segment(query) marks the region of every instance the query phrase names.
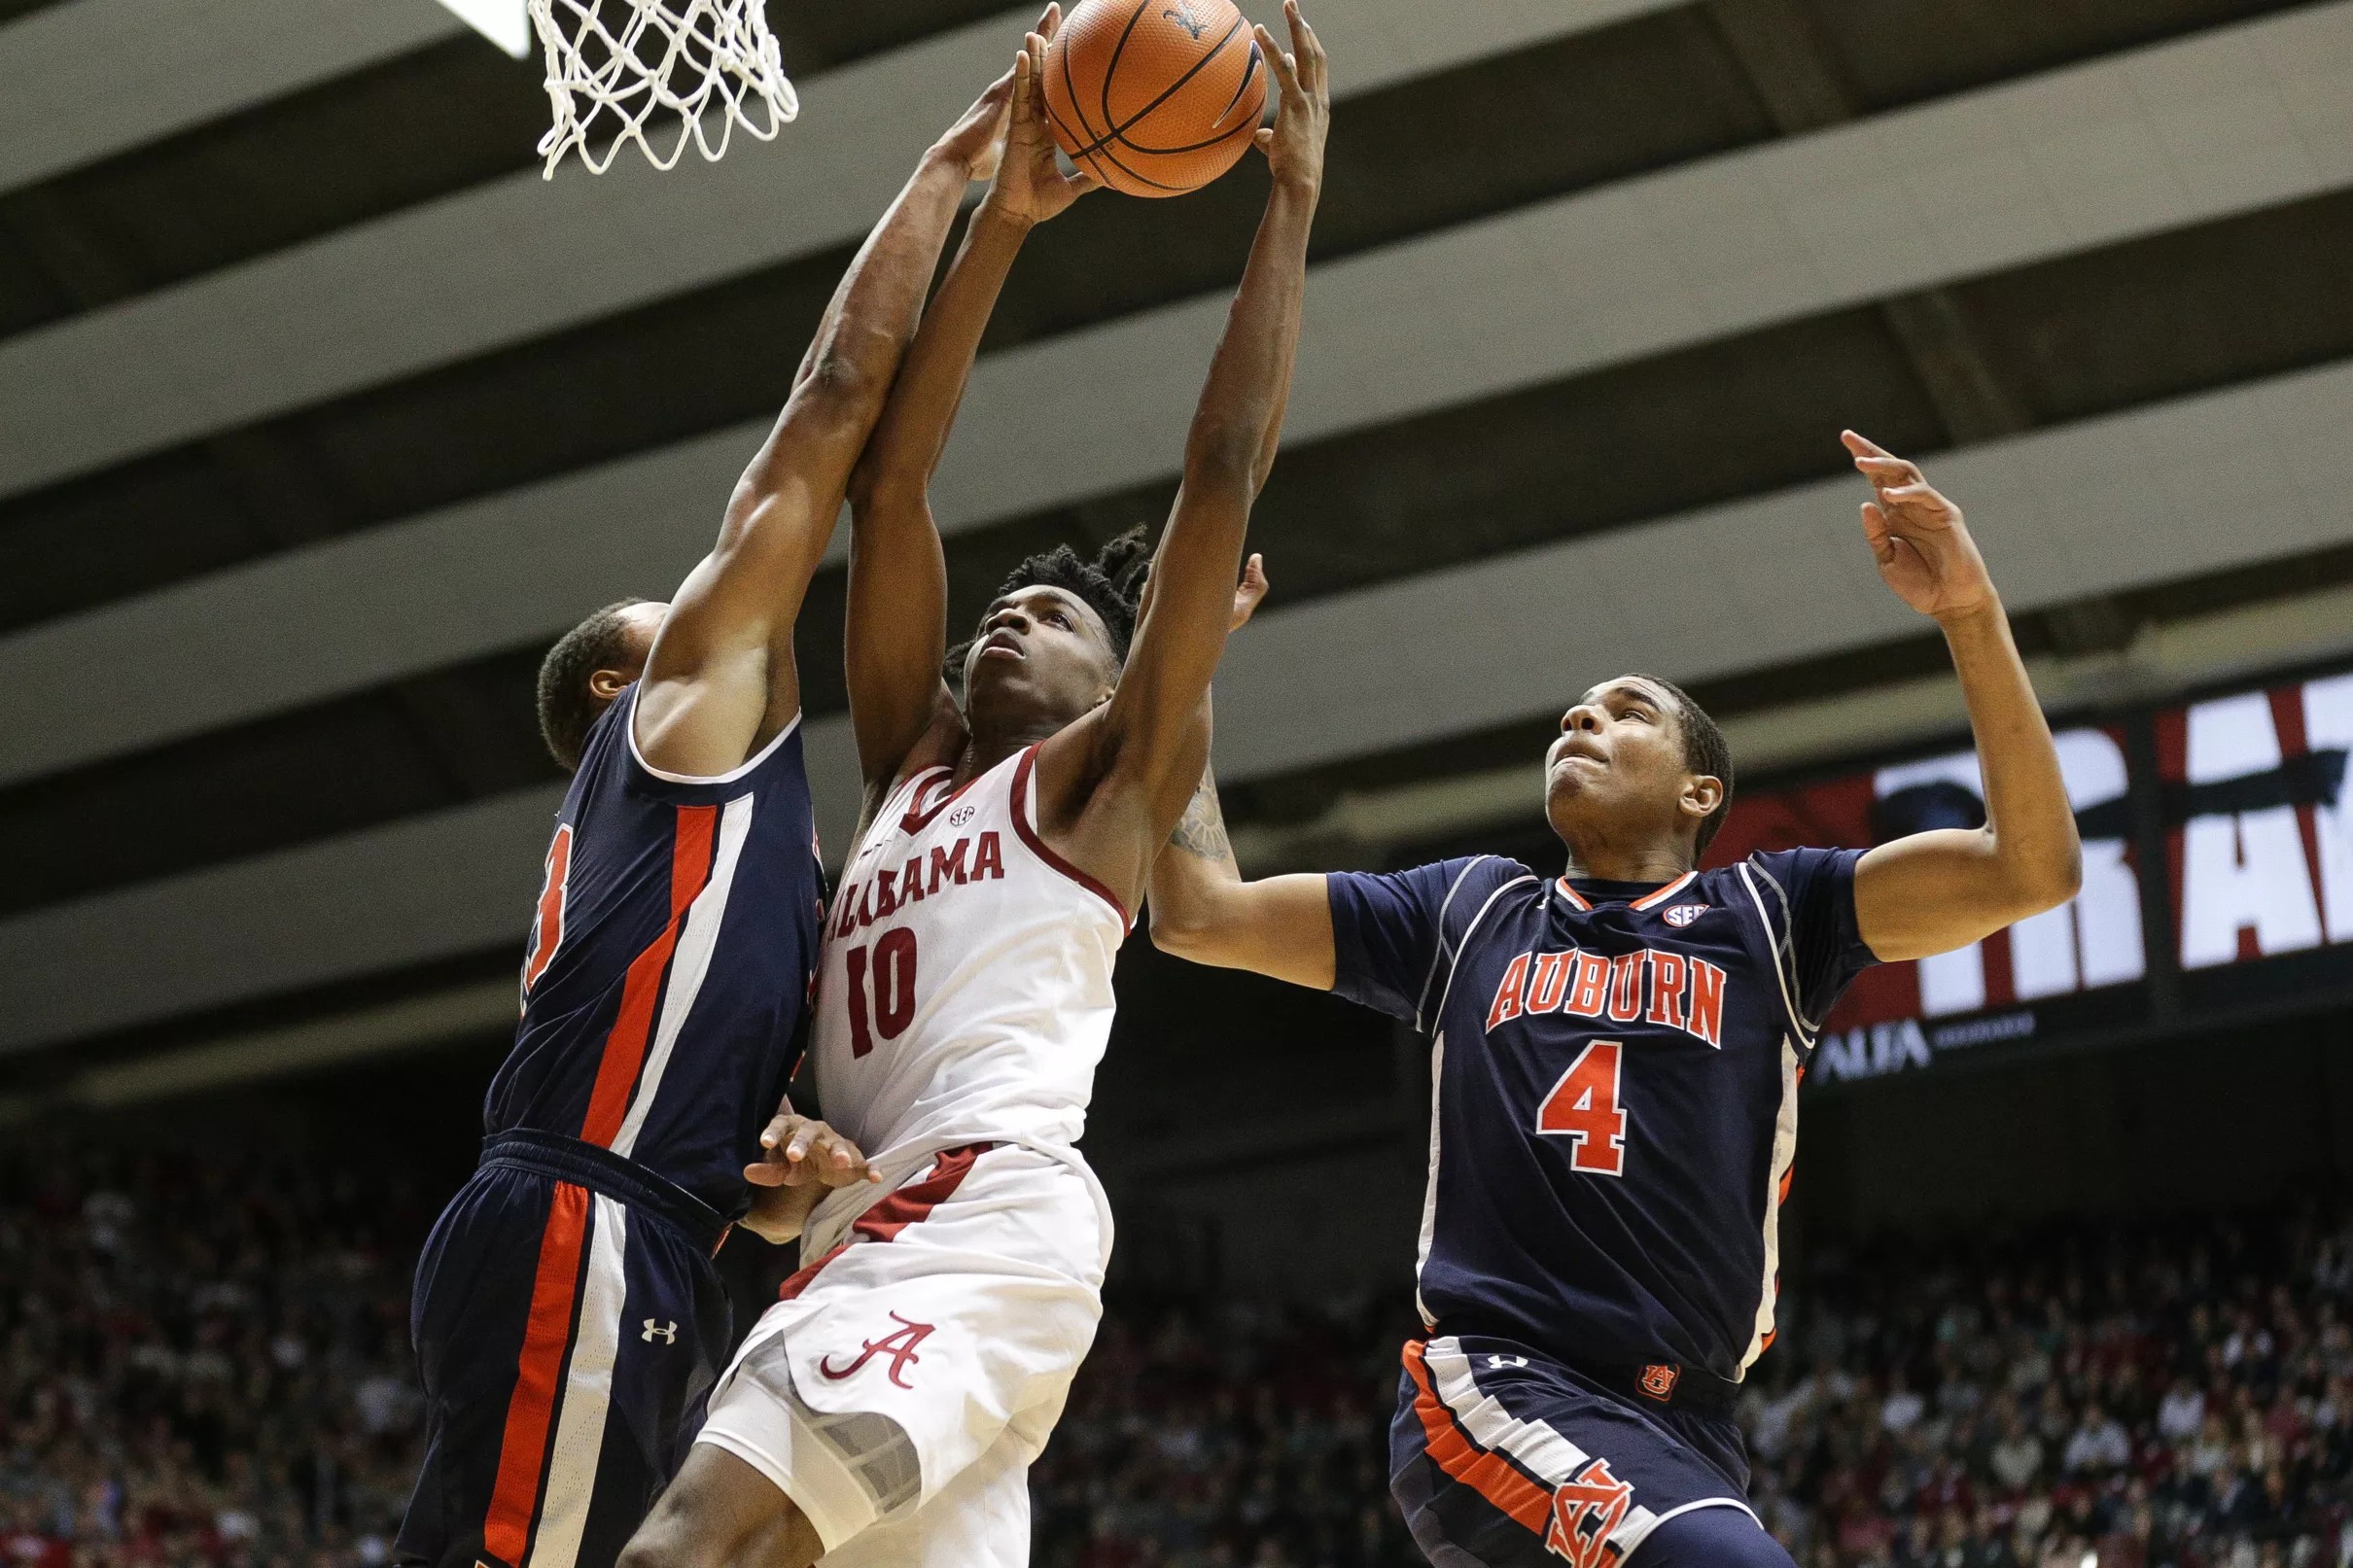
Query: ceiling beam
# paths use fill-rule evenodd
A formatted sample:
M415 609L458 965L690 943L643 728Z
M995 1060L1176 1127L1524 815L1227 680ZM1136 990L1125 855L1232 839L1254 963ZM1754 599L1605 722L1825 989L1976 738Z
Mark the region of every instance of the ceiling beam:
M65 0L0 27L0 78L10 85L0 96L0 192L11 191L462 32L458 18L427 0Z
M1810 13L1794 0L1707 0L1703 8L1782 135L1795 136L1852 122L1862 113L1819 36ZM1956 445L1987 440L2024 430L2029 422L1975 340L1958 302L1949 289L1929 288L1886 300L1879 310Z
M2353 184L2353 0L2346 0L1625 182L1314 268L1285 436L1293 445L1785 321ZM530 643L562 630L587 606L674 584L708 544L723 497L766 427L755 423L248 564L0 639L0 784L11 783ZM982 362L932 490L942 528L952 533L1158 479L1171 473L1227 302L1219 294L995 355Z
M102 1108L331 1067L345 1063L431 1048L466 1038L510 1033L515 1026L517 988L512 978L458 986L283 1026L231 1032L75 1073L52 1088L29 1094L0 1097L0 1126L73 1108Z
M1859 481L1837 477L1633 528L1565 541L1263 614L1238 644L1219 674L1219 769L1259 776L1483 729L1551 710L1589 682L1629 668L1654 668L1686 684L1874 645L1917 632L1921 622L1880 585L1854 522ZM1967 509L2011 609L2021 612L2342 543L2353 467L2353 361L1944 454L1925 467Z
M1218 677L1220 775L1241 780L1395 749L1546 713L1589 680L1633 667L1690 683L1879 644L1915 632L1920 622L1879 583L1852 522L1859 482L1828 481L1262 614L1232 645ZM0 922L0 971L12 975L12 1004L0 1017L0 1052L32 1048L254 997L519 942L557 792L537 788L249 860L106 893ZM1967 506L2012 610L2021 611L2256 563L2343 540L2343 496L2353 493L2353 365L2343 364L1956 452L1932 465L1932 476ZM807 745L825 841L838 854L857 796L855 753L844 719L812 724Z
M2035 657L2027 660L2037 698L2053 714L2109 709L2286 667L2353 654L2353 587L2339 586L2139 627L2123 646L2108 652ZM1373 864L1401 844L1424 844L1492 826L1532 821L1542 806L1540 770L1533 754L1521 764L1343 793L1314 819L1287 823L1239 822L1232 831L1237 857L1252 876L1316 866ZM1958 680L1945 672L1718 717L1743 779L1951 737L1965 731L1967 716Z
M773 148L745 145L717 164L692 159L666 173L630 158L596 178L574 172L549 184L533 168L206 276L20 335L0 346L0 494L9 494L500 347L856 239L872 224L931 138L1000 70L1036 11L1029 6L800 82L802 113ZM1665 6L1669 0L1458 0L1440 8L1410 0L1342 0L1317 16L1334 56L1336 89L1344 96ZM368 0L373 5L413 9L457 25L428 0Z

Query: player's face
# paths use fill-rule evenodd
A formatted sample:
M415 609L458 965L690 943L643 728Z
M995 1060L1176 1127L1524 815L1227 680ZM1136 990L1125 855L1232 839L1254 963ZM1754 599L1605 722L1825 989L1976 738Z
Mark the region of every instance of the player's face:
M1566 842L1602 844L1623 850L1692 837L1721 793L1720 783L1691 774L1686 763L1678 707L1665 690L1639 677L1623 677L1595 686L1563 715L1560 735L1546 754L1546 808L1552 826Z
M1062 589L1040 586L1018 590L996 601L985 613L965 664L967 721L975 731L1050 731L1075 720L1106 699L1116 683L1117 670L1110 635L1098 613L1077 597Z

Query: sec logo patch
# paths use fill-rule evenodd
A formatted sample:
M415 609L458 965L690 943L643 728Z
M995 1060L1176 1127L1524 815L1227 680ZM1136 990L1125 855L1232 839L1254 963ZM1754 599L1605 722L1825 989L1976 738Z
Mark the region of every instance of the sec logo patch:
M1669 925L1679 928L1688 926L1706 911L1709 906L1703 904L1679 904L1666 909L1662 916Z

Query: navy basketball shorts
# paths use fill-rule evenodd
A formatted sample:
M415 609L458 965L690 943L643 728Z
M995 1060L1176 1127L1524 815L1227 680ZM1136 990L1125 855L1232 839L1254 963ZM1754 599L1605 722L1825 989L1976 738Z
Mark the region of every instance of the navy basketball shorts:
M410 1325L427 1402L427 1453L395 1548L401 1561L453 1568L610 1568L683 1457L730 1337L730 1305L710 1257L726 1227L716 1213L679 1189L601 1149L546 1134L519 1133L490 1140L482 1165L440 1216L418 1264Z
M1728 1418L1669 1408L1645 1409L1512 1342L1475 1337L1439 1337L1406 1345L1400 1407L1391 1428L1391 1490L1416 1540L1435 1568L1615 1568L1631 1562L1640 1568L1728 1568L1789 1563L1744 1501L1747 1466L1739 1435Z

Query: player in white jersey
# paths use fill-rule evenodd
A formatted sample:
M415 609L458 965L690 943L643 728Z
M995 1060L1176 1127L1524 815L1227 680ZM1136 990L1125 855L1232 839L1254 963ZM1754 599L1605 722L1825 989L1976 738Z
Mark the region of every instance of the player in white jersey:
M867 795L860 834L825 936L813 1058L825 1115L868 1153L884 1183L822 1202L803 1236L802 1263L712 1393L709 1417L679 1478L623 1557L624 1568L720 1563L965 1568L1026 1563L1030 1551L1026 1467L1042 1447L1095 1330L1111 1229L1099 1187L1074 1147L1113 1013L1112 966L1153 860L1188 803L1207 754L1206 696L1234 613L1247 512L1273 462L1295 349L1328 107L1324 52L1292 4L1290 52L1255 32L1282 93L1277 124L1257 134L1274 177L1265 214L1185 444L1182 485L1139 607L1140 545L1085 563L1066 548L1024 564L989 608L961 661L962 702L945 682L946 566L925 495L998 292L1029 228L1063 210L1089 183L1057 173L1038 90L1044 38L1027 40L1001 167L918 333L856 476L845 668Z

